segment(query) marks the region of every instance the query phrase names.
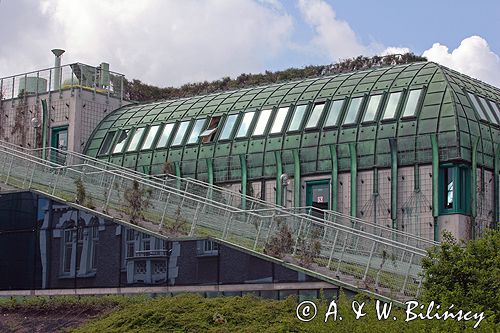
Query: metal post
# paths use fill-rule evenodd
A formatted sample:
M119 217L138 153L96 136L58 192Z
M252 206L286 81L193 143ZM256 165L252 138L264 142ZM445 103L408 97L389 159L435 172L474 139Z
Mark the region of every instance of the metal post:
M193 236L196 226L198 218L199 208L200 208L200 204L198 201L196 208L191 227L189 234L189 236Z
M476 227L477 205L477 153L480 137L477 137L473 144L472 150L471 181L471 223L471 231L472 239L476 239Z
M330 254L327 266L328 269L330 267L334 252L336 243L337 241L337 239L339 231L337 228L335 235L334 240Z
M222 237L222 239L226 239L229 227L230 221L231 223L233 213L231 212L229 212L229 215L226 221L223 232Z
M239 156L240 160L241 172L241 207L244 211L246 208L246 204L247 184L247 168L246 159L245 155L241 154Z
M294 247L293 252L292 254L295 255L296 253L297 248L299 239L300 239L301 229L302 229L303 221L304 219L302 218L299 225L299 228L297 236Z
M397 218L398 208L398 169L397 142L395 138L391 138L389 139L391 158L391 211L392 229L398 229Z
M300 162L299 153L298 149L293 149L292 154L293 152L294 166L294 206L296 207L300 207L301 205L301 177Z
M413 260L414 254L415 253L411 253L410 259L407 271L405 277L403 285L401 291L401 292L403 295L406 288L407 283L411 268Z
M112 179L110 186L108 190L106 201L104 206L103 209L105 211L107 210L109 203L112 190L116 175L114 173Z
M436 134L431 134L432 159L432 210L434 221L434 241L439 241L439 228L438 224L439 208L439 159L438 140Z
M363 279L361 280L365 281L368 273L371 262L373 255L375 249L376 243L374 240L373 243L370 253L366 268L364 274Z
M276 169L276 188L275 201L278 206L282 205L281 199L282 201L282 185L280 179L281 176L283 172L282 170L282 166L281 151L275 151Z
M168 203L170 196L171 193L168 193L164 208L163 210L161 219L158 231L160 231L162 229L164 222L164 220L166 213L168 205Z
M263 220L261 217L260 221L256 236L253 248L254 252L255 251L258 243L258 239L260 235L262 227Z
M337 151L335 145L330 145L330 152L332 165L331 180L331 193L332 191L331 209L333 211L337 211L338 207L338 168Z
M55 194L55 190L57 186L59 178L59 176L61 172L61 170L63 169L59 168L56 174L53 187L52 194L53 195Z
M351 166L351 200L350 215L356 218L357 212L357 158L356 145L355 143L351 143L350 142L349 147Z
M9 168L6 179L5 184L8 184L8 182L10 175L14 159L14 156L12 156L11 161L9 167Z

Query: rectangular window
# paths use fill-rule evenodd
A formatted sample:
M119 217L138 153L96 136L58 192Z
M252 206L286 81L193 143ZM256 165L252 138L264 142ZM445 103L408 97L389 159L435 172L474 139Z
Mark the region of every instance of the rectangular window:
M233 115L228 116L225 123L221 134L219 139L222 140L226 140L230 139L231 135L232 132L238 116L237 114L233 114Z
M374 121L381 102L382 96L381 94L377 95L373 95L369 97L368 105L365 114L363 118L363 122L367 122Z
M452 209L453 207L454 184L454 168L446 168L444 172L444 182L445 186L444 188L445 208L448 209Z
M181 145L183 141L185 134L186 131L189 125L190 121L185 121L180 123L179 127L175 136L172 143L172 146L179 145Z
M363 98L364 97L359 97L351 99L348 109L346 117L344 121L344 125L347 124L352 124L356 122L357 115L361 105Z
M289 108L290 107L281 107L283 108L279 108L277 112L275 117L274 122L270 131L271 134L281 133L283 128L283 125L285 121Z
M99 152L99 155L104 155L109 154L111 146L112 143L115 137L116 132L114 131L112 132L108 132L105 137L103 141L103 143Z
M219 116L215 116L213 117L212 117L207 128L200 135L201 138L203 143L208 143L213 141L219 125L221 117Z
M469 98L473 105L473 107L479 115L482 120L488 120L485 115L476 98L475 95L469 92L467 92Z
M324 101L323 103L317 103L315 104L310 116L305 127L306 129L315 128L318 126L318 123L321 117L325 105Z
M332 126L336 126L337 124L340 113L344 104L344 100L334 100L330 105L327 117L325 124L325 127Z
M288 131L296 131L300 129L301 127L302 122L307 106L308 105L297 105L295 108L290 125Z
M139 144L142 138L145 128L137 128L134 133L127 149L127 152L129 152L137 150Z
M402 93L400 92L395 92L390 94L382 119L391 119L395 118L395 117L399 103Z
M253 136L257 136L262 135L264 134L270 117L272 110L270 109L266 109L268 110L263 110L260 112L256 126L253 132Z
M416 90L411 90L409 94L407 102L403 113L403 117L408 117L415 116L417 109L418 104L422 90L423 89L420 89Z
M165 146L167 145L173 129L174 125L173 123L168 123L170 124L165 124L159 140L156 147L159 148L167 147Z
M483 97L479 96L478 97L478 98L481 104L486 112L488 116L492 122L498 125L499 124L492 110L489 105Z
M72 226L68 228L64 229L64 243L63 264L63 272L66 273L70 273L71 269L71 259L73 248L73 231L74 233Z
M499 120L500 120L500 111L496 103L490 100L489 101L489 102L494 112Z
M202 129L205 122L205 119L200 119L196 120L190 135L188 139L187 144L193 144L197 143Z
M240 138L245 137L248 135L248 131L253 119L255 112L248 112L244 114L242 121L240 125L237 133L236 138Z
M124 130L120 132L117 142L113 150L113 153L119 153L123 152L124 147L130 132L130 130Z
M141 150L146 150L151 148L154 140L159 129L160 125L155 125L150 127L146 136L146 138L142 146Z

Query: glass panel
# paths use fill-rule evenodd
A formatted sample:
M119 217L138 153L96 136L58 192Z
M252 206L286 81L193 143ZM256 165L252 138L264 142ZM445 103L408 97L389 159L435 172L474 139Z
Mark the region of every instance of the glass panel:
M480 102L490 119L490 120L496 124L498 124L498 122L494 115L492 110L484 98L478 96L478 98Z
M171 135L174 124L172 123L170 123L165 125L162 132L159 140L157 144L157 148L161 148L166 146Z
M266 110L262 110L259 115L257 123L253 133L254 136L261 135L263 135L267 126L268 121L270 117L272 111L273 110L270 109Z
M330 105L330 106L327 118L325 124L325 126L333 126L337 125L338 118L342 109L344 102L344 100L334 100Z
M368 105L363 119L363 122L373 121L374 120L378 110L382 97L382 95L371 95L369 99Z
M418 102L422 91L423 90L420 89L416 90L411 90L409 94L407 102L403 113L403 117L414 116L417 110L417 108Z
M469 96L470 100L472 103L474 108L480 116L480 118L484 120L488 120L485 115L483 111L477 101L477 100L474 95L469 92L467 92L468 96Z
M113 150L113 153L120 153L122 152L128 137L130 130L125 130L120 132L117 142Z
M356 118L361 105L361 103L363 99L363 97L359 97L351 99L347 113L346 119L344 120L344 124L351 124L356 122Z
M319 120L322 114L325 104L326 103L316 103L313 109L306 125L306 128L313 128L317 127L318 123Z
M400 92L395 92L390 94L389 99L385 108L384 114L382 119L390 119L394 118L396 113L400 98L402 93Z
M144 142L141 149L143 150L148 149L150 149L152 145L157 133L160 126L161 125L150 126L148 133Z
M172 143L172 146L177 145L181 145L186 131L189 125L190 121L185 121L180 123L179 127Z
M238 115L236 114L228 116L228 117L222 131L220 138L220 140L226 140L230 138L233 128L236 122Z
M198 140L201 130L202 129L205 122L205 119L197 119L195 123L192 130L188 140L187 143L188 144L193 144L198 142Z
M99 155L104 155L109 153L111 146L112 143L115 136L116 132L112 131L114 132L108 132L105 137L104 141L99 152Z
M127 152L134 151L136 150L142 138L145 128L138 128L133 135L129 145L127 149Z
M246 137L248 132L248 130L252 122L255 112L247 112L249 113L245 113L245 114L239 128L238 132L236 136L237 138Z
M489 102L498 119L500 119L500 111L496 103L490 100L489 101Z
M290 107L283 107L278 110L278 111L275 117L270 133L274 134L275 133L281 133L282 131L283 125L287 115L289 108Z
M445 209L449 209L453 208L453 200L454 184L453 173L454 169L452 168L446 168L444 174L444 181L445 187L444 191L445 197Z
M295 107L295 110L288 130L291 131L295 131L299 130L304 116L307 105L299 105Z

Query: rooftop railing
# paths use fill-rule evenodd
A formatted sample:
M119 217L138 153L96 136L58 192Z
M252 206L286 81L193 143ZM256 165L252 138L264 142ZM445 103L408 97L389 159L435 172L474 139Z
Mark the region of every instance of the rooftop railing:
M0 78L0 101L10 100L14 101L17 97L36 96L49 93L53 93L68 89L72 91L79 90L85 90L105 95L123 100L124 80L124 75L110 71L108 67L102 65L97 67L79 63L60 66Z

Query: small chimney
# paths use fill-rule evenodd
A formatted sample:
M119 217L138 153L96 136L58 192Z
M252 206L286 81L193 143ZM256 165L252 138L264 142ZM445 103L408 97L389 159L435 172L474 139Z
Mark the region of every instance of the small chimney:
M54 68L55 66L54 81L54 90L56 90L60 89L61 79L61 57L65 50L59 49L51 49L52 52L55 56L55 63Z

